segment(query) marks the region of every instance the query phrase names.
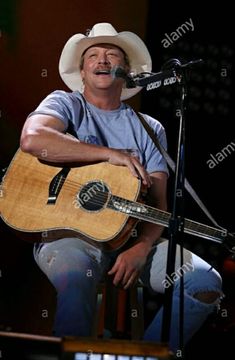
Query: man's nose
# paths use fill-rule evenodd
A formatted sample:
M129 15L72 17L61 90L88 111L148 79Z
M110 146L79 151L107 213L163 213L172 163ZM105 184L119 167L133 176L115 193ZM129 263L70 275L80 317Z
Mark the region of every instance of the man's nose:
M106 54L100 54L98 59L98 63L103 64L109 64L110 63L108 58Z

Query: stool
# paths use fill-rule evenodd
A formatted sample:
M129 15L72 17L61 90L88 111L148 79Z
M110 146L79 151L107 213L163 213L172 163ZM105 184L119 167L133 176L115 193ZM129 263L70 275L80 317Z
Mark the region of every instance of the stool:
M108 338L141 340L143 336L144 330L143 303L143 287L139 282L132 287L126 290L114 286L111 279L107 279L105 282L100 284L97 293L97 308L96 317L94 324L93 336L97 338Z

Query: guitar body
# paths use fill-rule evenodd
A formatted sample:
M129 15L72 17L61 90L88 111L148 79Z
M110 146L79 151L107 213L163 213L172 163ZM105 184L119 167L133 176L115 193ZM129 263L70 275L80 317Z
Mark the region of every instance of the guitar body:
M128 168L121 166L115 166L104 162L92 165L70 168L60 168L56 166L51 166L41 162L35 157L18 150L9 167L3 180L0 201L0 210L3 221L21 235L26 240L47 242L65 237L78 237L109 250L118 248L127 241L133 228L138 220L131 218L126 214L108 209L107 205L109 198L109 194L114 194L128 200L137 201L140 195L140 181L132 176ZM85 185L89 184L89 193L84 193ZM95 207L91 207L91 201L95 200Z
M144 204L140 201L141 189L141 182L131 174L128 168L123 166L115 166L106 162L90 165L86 165L75 167L61 167L41 162L37 158L18 150L9 166L0 189L0 211L3 221L10 227L16 231L21 238L33 242L47 242L67 237L75 237L82 239L106 250L114 250L122 246L129 239L132 230L139 220L145 221L168 227L171 214ZM192 235L197 236L223 244L230 251L235 253L235 237L224 228L217 229L185 218L183 231Z

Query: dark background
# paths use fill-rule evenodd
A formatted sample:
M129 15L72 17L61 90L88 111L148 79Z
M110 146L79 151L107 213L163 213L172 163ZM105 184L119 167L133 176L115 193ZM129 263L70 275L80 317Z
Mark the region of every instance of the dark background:
M235 231L233 206L234 200L234 151L210 170L207 162L211 154L215 155L233 141L235 145L232 88L232 65L234 54L232 37L233 29L233 12L227 0L218 5L212 4L206 11L204 2L164 2L155 0L143 1L78 1L42 1L35 3L29 0L0 0L0 134L0 168L6 168L19 145L20 132L26 117L48 93L56 89L67 89L59 77L57 65L61 50L67 40L72 34L85 31L96 23L105 21L111 22L118 31L130 30L136 33L145 40L152 56L154 72L158 72L166 61L171 58L178 58L182 63L200 58L204 60L203 65L189 72L186 121L185 175L201 199L219 224L231 231ZM38 334L50 334L54 313L55 297L54 290L36 266L32 257L32 245L17 238L1 220L0 225L0 329ZM235 321L234 298L235 269L234 262L220 246L212 242L195 237L185 236L185 245L215 266L223 276L226 297L222 304L220 314L216 321L211 321L192 343L192 349L198 349L197 344L204 340L212 351L216 342L216 352L233 347ZM179 107L179 87L174 85L147 92L143 89L142 94L130 100L129 104L161 121L167 131L169 154L176 160L179 122L176 111ZM187 218L213 226L187 193L185 199L185 210ZM189 30L167 48L163 47L162 40L191 18L195 31ZM172 205L174 177L172 172L169 181L169 210Z
M170 4L163 2L157 5L155 1L149 1L149 14L147 26L147 44L151 51L154 71L158 72L166 61L173 58L177 58L183 63L193 60L202 59L204 64L194 68L189 74L187 85L188 93L187 97L185 122L186 132L185 155L185 173L188 180L210 212L220 225L234 232L234 224L232 207L234 196L233 186L234 182L234 150L213 168L209 168L208 161L229 144L234 142L234 130L232 100L232 62L234 58L234 50L230 35L231 31L232 17L228 4L211 6L207 11L202 2L186 4L182 2L174 2ZM179 126L179 119L176 115L176 111L180 108L180 89L178 85L163 87L153 91L144 91L142 95L142 109L160 120L165 127L168 139L169 154L176 160ZM162 44L165 34L169 35L190 18L194 25L194 31L190 30L165 49ZM186 216L200 222L212 225L188 194L186 194ZM172 203L174 176L170 176L169 186L169 203ZM191 239L191 245L195 251L198 241ZM206 250L211 246L203 240ZM225 70L226 76L222 76Z
M158 72L166 61L173 58L177 58L183 63L193 60L203 59L203 65L194 68L189 74L187 85L187 95L185 121L186 134L185 151L185 174L190 183L219 225L233 231L235 227L233 214L234 188L234 151L214 167L210 169L207 162L213 154L214 156L230 143L235 143L234 130L234 120L232 88L233 84L232 79L234 53L233 42L231 38L231 26L233 22L231 9L227 2L218 5L212 4L206 11L204 2L157 2L153 0L149 2L149 11L146 40L152 56L153 64L153 71ZM221 310L216 320L210 319L188 346L188 359L202 357L202 349L212 357L217 358L225 357L229 350L233 352L235 339L234 322L234 298L235 292L234 263L228 255L221 247L214 243L201 238L185 235L185 246L199 255L218 269L222 275L224 283L224 291L226 296L221 305ZM169 152L173 159L176 159L179 127L179 119L176 115L176 110L180 108L180 89L178 85L162 87L156 90L142 92L141 110L149 113L162 122L166 129ZM185 202L185 216L196 221L209 225L214 226L186 191ZM173 32L191 18L195 29L190 30L165 49L162 40ZM173 201L174 175L170 171L169 188L169 203L170 209ZM227 76L222 76L224 69Z

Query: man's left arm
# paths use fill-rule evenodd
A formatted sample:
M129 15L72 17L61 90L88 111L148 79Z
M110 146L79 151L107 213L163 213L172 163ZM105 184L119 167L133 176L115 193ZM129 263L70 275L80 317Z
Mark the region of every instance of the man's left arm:
M140 228L140 232L137 240L133 246L123 252L118 256L114 265L108 274L114 276L113 281L114 285L120 285L127 289L136 282L144 265L145 265L148 255L153 245L160 237L163 230L163 226L158 225L148 222L142 222ZM168 175L164 172L155 172L151 174L152 185L149 190L149 193L150 205L164 211L167 211L167 179Z

